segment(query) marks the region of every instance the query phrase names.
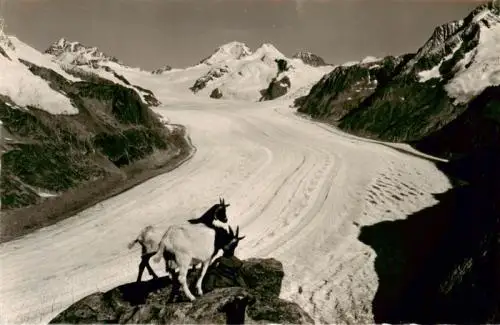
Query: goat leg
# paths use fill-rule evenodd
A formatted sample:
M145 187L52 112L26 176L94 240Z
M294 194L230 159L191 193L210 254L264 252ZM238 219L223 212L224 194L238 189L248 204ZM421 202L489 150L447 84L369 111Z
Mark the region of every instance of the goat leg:
M149 263L150 262L146 262L146 267L149 273L154 279L158 279L158 277L154 271L151 267Z

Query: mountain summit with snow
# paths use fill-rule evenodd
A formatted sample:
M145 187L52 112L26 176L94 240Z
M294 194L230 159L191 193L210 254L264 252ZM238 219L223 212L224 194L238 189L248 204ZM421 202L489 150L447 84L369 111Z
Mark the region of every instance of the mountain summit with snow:
M329 66L324 66L322 59L316 56L303 54L299 57L288 58L271 43L263 43L254 51L250 50L243 42L231 42L221 46L209 57L201 61L199 65L188 69L193 73L199 70L200 76L194 80L190 88L196 95L220 99L231 99L253 101L274 99L279 97L288 98L298 96L303 94L326 73L333 69Z
M58 60L63 63L75 65L87 65L94 66L103 62L114 62L119 64L123 64L116 58L108 55L102 52L96 47L89 47L77 42L71 42L63 38L61 38L50 46L45 52L46 53L54 56Z
M211 65L221 63L230 60L237 60L246 57L252 53L250 49L249 49L247 45L241 42L234 41L223 45L217 48L213 54L205 59L204 59L199 63L207 64Z
M291 57L294 58L301 59L304 63L313 66L317 67L318 66L323 66L327 65L325 61L320 57L310 52L306 51L300 51L295 54Z

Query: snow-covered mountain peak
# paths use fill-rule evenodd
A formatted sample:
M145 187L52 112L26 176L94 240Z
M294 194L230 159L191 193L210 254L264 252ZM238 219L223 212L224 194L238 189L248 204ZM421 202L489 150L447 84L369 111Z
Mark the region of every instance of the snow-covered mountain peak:
M265 55L269 57L280 58L285 58L284 54L279 51L273 44L269 43L264 43L255 51L254 55Z
M118 59L102 52L96 47L89 47L77 42L73 42L69 41L64 38L61 38L50 46L45 52L45 53L53 55L56 59L62 63L77 65L92 65L104 62L114 62L119 64L123 64Z
M237 60L245 57L252 54L252 52L247 45L241 42L233 41L223 45L216 49L212 55L205 59L200 62L211 65L220 63L225 62L229 60Z
M322 66L326 65L325 61L320 57L319 56L307 51L299 51L292 56L292 58L301 60L304 63L313 66Z

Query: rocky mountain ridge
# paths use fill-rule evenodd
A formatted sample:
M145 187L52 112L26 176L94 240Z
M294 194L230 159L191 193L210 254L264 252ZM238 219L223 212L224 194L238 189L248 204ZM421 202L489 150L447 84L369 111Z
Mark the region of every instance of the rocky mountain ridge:
M436 28L432 36L416 53L393 57L389 56L378 62L362 63L337 67L313 86L309 94L295 101L298 111L337 125L344 130L363 136L392 141L408 141L415 142L440 129L463 114L468 108L471 100L482 93L488 86L500 85L500 19L498 7L493 3L477 6L465 19L444 24Z

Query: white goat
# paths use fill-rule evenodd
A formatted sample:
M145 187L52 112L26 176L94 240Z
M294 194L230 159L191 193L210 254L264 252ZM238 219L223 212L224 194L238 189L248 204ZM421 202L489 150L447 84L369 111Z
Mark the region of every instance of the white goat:
M168 259L174 258L179 270L178 280L185 294L192 302L195 298L188 288L187 281L187 274L190 266L193 259L201 261L203 265L201 275L197 281L196 286L199 296L203 295L202 286L202 282L214 254L220 248L215 248L214 244L216 241L216 233L228 233L225 229L220 228L216 229L207 227L203 224L187 224L172 225L168 228L161 239L157 252L153 258L153 262L158 263L163 255L168 268L169 266ZM227 234L222 236L227 238Z

